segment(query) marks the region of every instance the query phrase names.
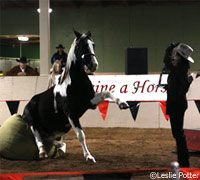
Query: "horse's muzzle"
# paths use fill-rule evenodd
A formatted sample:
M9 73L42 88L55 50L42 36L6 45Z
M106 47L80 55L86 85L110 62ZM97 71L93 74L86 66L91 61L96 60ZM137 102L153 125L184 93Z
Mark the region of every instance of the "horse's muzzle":
M91 70L91 72L95 72L97 69L98 68L98 64L97 63L93 63Z

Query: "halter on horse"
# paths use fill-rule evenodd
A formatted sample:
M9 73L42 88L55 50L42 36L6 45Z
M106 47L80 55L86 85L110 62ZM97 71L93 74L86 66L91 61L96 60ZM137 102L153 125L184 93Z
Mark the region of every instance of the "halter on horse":
M119 109L125 109L129 107L126 102L121 102L119 98L115 98L110 92L106 91L101 93L95 94L92 84L87 75L84 68L86 66L92 72L96 71L98 64L95 54L94 49L94 43L91 38L91 33L81 34L76 31L74 31L76 38L72 44L68 56L66 67L61 76L60 83L40 94L35 95L29 102L26 106L22 117L29 125L34 135L36 143L38 147L39 153L39 157L42 158L47 157L47 155L42 141L42 137L45 136L55 139L57 137L63 134L68 132L72 126L82 146L84 155L87 161L96 162L94 158L90 153L86 145L85 135L82 129L80 124L79 119L88 109L95 109L97 105L101 103L104 99L109 98L119 105Z

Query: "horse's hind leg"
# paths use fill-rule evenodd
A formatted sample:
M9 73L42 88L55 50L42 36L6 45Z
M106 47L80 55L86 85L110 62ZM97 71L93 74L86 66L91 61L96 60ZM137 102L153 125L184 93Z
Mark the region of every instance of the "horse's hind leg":
M48 156L46 152L43 144L42 139L38 131L33 128L33 126L30 126L30 128L35 138L35 141L39 151L39 158L41 159L49 157Z
M33 128L33 125L35 125L35 119L34 117L37 112L37 106L39 99L39 95L38 97L37 95L33 97L26 106L23 113L22 118L25 122L27 122L34 136L36 144L38 148L39 152L39 157L40 159L48 157L43 144L42 139L39 133L36 129Z
M125 109L129 108L129 105L125 102L122 101L118 98L117 98L108 91L106 91L99 93L95 94L95 96L91 101L92 105L97 105L99 104L107 98L109 98L115 102L117 105L118 103L119 108L121 109Z

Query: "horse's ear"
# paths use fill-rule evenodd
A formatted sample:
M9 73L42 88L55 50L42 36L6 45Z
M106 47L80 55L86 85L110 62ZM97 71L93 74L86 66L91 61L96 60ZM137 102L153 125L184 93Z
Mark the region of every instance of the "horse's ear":
M82 36L82 34L78 32L74 29L73 29L75 36L76 34L77 40Z
M87 36L91 38L91 36L92 36L90 31L89 30L86 34Z

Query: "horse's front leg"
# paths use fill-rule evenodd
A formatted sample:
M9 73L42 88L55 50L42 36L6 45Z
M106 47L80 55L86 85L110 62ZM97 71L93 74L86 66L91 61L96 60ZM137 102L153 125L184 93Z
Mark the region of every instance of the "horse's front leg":
M122 101L118 98L117 98L108 91L106 91L99 93L95 94L95 96L91 101L92 105L94 105L94 106L99 104L107 98L109 98L115 102L117 105L118 103L119 108L121 109L125 109L129 108L129 105L125 102Z
M84 155L84 156L86 159L86 161L96 163L96 162L95 158L91 155L87 147L86 142L85 135L81 127L80 123L78 119L74 120L76 119L70 119L72 118L68 117L69 121L75 132L82 146L83 151Z
M39 151L39 158L41 159L49 157L48 156L45 149L42 139L39 133L36 129L33 128L33 126L30 126L30 128L35 138L35 141Z

